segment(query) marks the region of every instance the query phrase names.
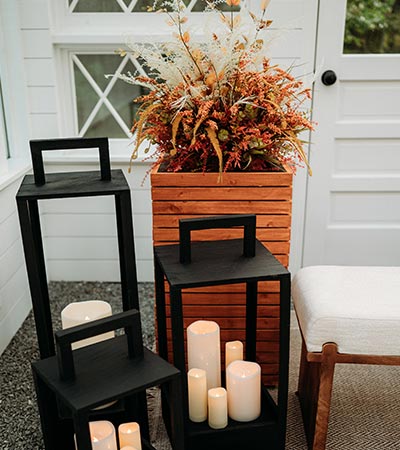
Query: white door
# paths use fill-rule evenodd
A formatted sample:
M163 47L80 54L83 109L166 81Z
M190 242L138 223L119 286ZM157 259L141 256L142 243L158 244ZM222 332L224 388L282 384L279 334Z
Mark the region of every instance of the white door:
M376 265L400 265L400 29L392 29L381 19L376 22L377 31L351 36L347 35L347 43L344 51L344 41L347 6L348 28L355 23L362 28L364 20L372 20L361 4L386 4L387 9L373 12L378 18L381 12L389 23L395 14L400 19L400 1L377 2L346 0L320 0L316 61L316 67L321 70L315 84L314 105L314 119L318 124L312 138L310 161L314 174L308 180L303 257L303 266L323 264ZM335 71L338 80L333 84L324 85L320 76L327 70Z

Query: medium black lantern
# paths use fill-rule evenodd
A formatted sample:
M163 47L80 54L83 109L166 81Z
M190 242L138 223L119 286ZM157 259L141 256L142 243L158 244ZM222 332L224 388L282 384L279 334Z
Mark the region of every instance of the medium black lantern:
M186 448L193 450L207 449L212 450L233 450L247 448L254 450L284 450L285 442L287 407L290 309L290 272L255 238L256 222L256 215L234 215L195 219L180 220L180 245L154 247L159 354L164 358L168 359L168 351L172 352L174 365L181 371L184 407ZM280 341L278 399L276 403L266 388L262 387L261 414L259 418L250 422L239 422L229 419L227 428L215 430L209 427L206 422L198 423L190 422L188 414L188 399L184 341L184 318L182 304L182 289L227 284L246 283L246 323L245 328L246 360L256 362L257 311L257 282L278 279L280 283ZM196 242L191 243L190 234L192 230L219 228L229 228L236 226L244 226L244 239ZM164 276L169 285L170 297L172 346L167 340L166 306ZM168 425L168 409L164 407L164 419ZM163 403L168 404L164 394Z
M164 386L171 420L170 433L173 450L184 450L183 417L181 402L181 378L178 370L157 355L143 347L139 311L131 310L79 326L56 332L57 355L36 362L32 364L45 446L46 450L74 450L74 433L78 450L92 450L89 426L89 420L98 420L93 414L93 408L114 400L124 400L129 419L137 422L142 426L146 426L147 416L138 416L134 400L147 388L158 385ZM72 351L71 343L120 328L125 328L125 334L85 347ZM141 441L143 450L156 450L143 435ZM59 412L61 408L69 411L72 422L61 419ZM114 426L122 423L114 419Z
M114 196L116 213L121 281L123 310L134 308L139 309L133 230L130 188L122 171L110 169L108 138L96 138L92 139L77 138L73 139L35 140L30 142L33 167L33 175L25 175L16 197L32 301L41 359L55 354L54 340L42 239L38 204L38 200L77 197L108 196ZM59 173L53 173L45 175L42 152L46 151L64 149L80 149L83 148L99 148L100 171Z

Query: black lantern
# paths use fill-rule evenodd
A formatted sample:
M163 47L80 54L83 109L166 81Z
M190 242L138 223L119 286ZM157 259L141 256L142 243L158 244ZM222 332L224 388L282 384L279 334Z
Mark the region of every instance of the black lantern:
M147 416L138 415L135 400L140 392L145 392L146 388L158 385L166 386L164 391L168 400L169 415L172 419L170 427L171 444L174 450L184 450L183 417L181 402L181 378L178 370L163 359L143 347L139 311L131 310L126 312L57 332L56 336L57 355L36 362L32 364L45 446L46 450L74 450L74 433L78 450L92 450L89 420L98 420L93 415L93 409L107 402L115 400L125 401L129 420L138 422L140 426L146 426ZM72 351L71 343L120 328L125 328L125 334L82 348ZM66 423L59 415L60 408L68 410L73 420ZM143 450L156 450L143 435L141 441ZM120 422L113 420L116 427Z
M123 311L139 308L132 217L130 189L122 170L110 170L109 146L107 138L98 138L92 139L75 138L71 139L35 140L30 142L34 174L25 176L16 197L29 282L39 348L41 359L55 356L55 347L46 272L38 204L38 200L101 196L113 196L115 200L116 221L117 227ZM63 149L84 149L87 148L99 148L100 171L57 173L45 174L44 169L42 152ZM147 416L146 396L144 390L128 401L119 402L106 410L91 414L117 420L127 416L133 404L142 417ZM60 405L59 409L60 415L66 419L62 424L66 431L72 427L70 411ZM144 423L142 429L143 435L149 437L148 423Z
M164 358L168 359L168 351L172 352L174 365L180 370L183 392L185 425L184 427L186 448L190 450L237 450L247 448L254 450L284 450L285 442L287 407L290 309L290 272L255 238L256 222L256 215L234 215L195 219L179 220L180 245L154 247L159 354ZM239 422L229 419L227 428L215 430L209 427L206 422L198 423L191 422L188 417L188 400L184 340L184 318L182 304L182 289L238 283L246 283L246 323L245 328L246 360L256 362L257 311L257 282L279 280L280 284L280 339L278 399L276 403L266 388L262 387L261 406L261 416L252 422ZM196 242L191 243L190 234L192 230L235 227L244 225L244 239ZM166 306L164 276L169 285L172 344L169 349L167 338ZM168 409L164 407L164 420L169 423ZM163 402L168 404L164 394Z
M25 175L16 197L32 301L41 359L55 354L54 340L42 239L38 204L38 200L77 197L108 196L114 196L116 213L121 281L123 310L134 308L139 309L132 217L130 189L122 170L110 170L108 138L99 138L89 139L78 138L74 139L36 140L30 142L33 167L33 175ZM100 159L100 171L59 173L44 174L42 151L65 149L80 149L82 148L98 148Z

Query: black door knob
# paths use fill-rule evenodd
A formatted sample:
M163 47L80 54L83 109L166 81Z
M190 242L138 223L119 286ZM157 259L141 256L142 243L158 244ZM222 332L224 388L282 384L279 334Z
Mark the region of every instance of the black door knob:
M324 85L328 86L332 85L336 82L337 78L336 73L332 70L326 70L322 75L321 80Z

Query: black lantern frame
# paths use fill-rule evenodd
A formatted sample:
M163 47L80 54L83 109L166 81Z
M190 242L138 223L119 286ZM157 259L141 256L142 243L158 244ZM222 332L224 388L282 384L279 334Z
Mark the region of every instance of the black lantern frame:
M185 424L184 428L186 449L199 450L205 448L212 450L236 450L247 448L254 450L284 450L286 429L288 388L289 335L290 325L290 272L255 238L256 226L256 215L232 215L224 216L179 220L180 245L158 246L154 248L157 316L159 353L167 361L169 349L172 351L174 365L181 371ZM186 368L184 342L184 319L182 303L182 290L187 288L240 283L246 283L246 360L256 361L257 311L257 282L278 280L280 284L280 319L278 399L276 403L266 388L262 385L262 409L261 416L252 422L242 423L229 419L227 428L217 430L211 429L206 422L194 423L189 420ZM190 242L190 231L195 230L244 226L244 239L225 240L219 241ZM166 303L164 279L169 283L172 344L170 349L167 337ZM167 406L169 400L163 395L163 406L164 419L167 425L170 419Z
M30 141L31 153L33 165L33 175L25 175L16 197L32 302L41 359L55 354L55 350L47 278L38 204L39 200L77 197L114 196L115 202L123 310L125 311L134 308L139 309L131 200L130 189L122 170L110 170L109 146L107 138L74 138L70 139L35 140ZM43 151L48 151L64 149L83 149L86 148L99 148L100 171L56 173L52 173L45 175L43 161Z
M139 312L135 309L68 329L56 332L57 355L34 362L32 366L41 420L43 436L46 450L74 450L74 433L78 450L92 450L89 426L89 420L100 420L93 416L93 409L111 401L124 400L127 413L123 420L114 417L111 421L116 427L124 421L135 421L145 429L147 425L147 410L143 415L139 414L135 402L140 393L153 386L163 385L167 394L171 424L170 433L173 450L184 450L183 415L181 404L181 378L178 370L157 355L143 347ZM71 343L107 332L125 327L125 334L85 347L72 351ZM148 440L147 435L142 435L142 450L156 450ZM72 421L66 422L60 415L60 408L68 410Z

